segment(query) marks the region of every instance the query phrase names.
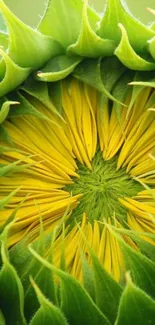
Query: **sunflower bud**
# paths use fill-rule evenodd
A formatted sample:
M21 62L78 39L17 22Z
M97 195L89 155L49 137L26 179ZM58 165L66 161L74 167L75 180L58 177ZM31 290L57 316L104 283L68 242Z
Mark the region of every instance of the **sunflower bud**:
M130 15L119 0L108 0L106 8L102 17L88 6L87 1L77 0L49 0L46 10L36 30L26 25L13 14L2 0L0 0L0 9L7 26L7 32L1 32L0 93L0 244L1 259L0 284L0 324L13 325L17 324L24 325L46 324L74 325L85 324L94 325L153 324L155 317L155 257L155 134L155 84L154 80L155 60L155 32L154 25L147 27Z

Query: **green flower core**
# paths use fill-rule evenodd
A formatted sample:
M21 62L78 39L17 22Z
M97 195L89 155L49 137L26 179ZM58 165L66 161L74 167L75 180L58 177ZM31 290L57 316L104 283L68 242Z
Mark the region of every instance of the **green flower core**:
M78 206L73 212L72 216L78 220L84 212L85 212L90 222L92 222L95 220L99 220L103 221L104 218L108 219L114 215L117 215L117 217L126 217L127 213L125 208L119 203L119 198L128 197L132 197L136 195L142 189L141 185L130 177L126 172L125 168L117 169L117 155L110 160L104 160L101 151L97 151L97 152L92 161L92 170L78 162L78 172L79 178L73 178L73 184L66 186L66 190L71 193L69 194L76 195L81 194L83 195Z

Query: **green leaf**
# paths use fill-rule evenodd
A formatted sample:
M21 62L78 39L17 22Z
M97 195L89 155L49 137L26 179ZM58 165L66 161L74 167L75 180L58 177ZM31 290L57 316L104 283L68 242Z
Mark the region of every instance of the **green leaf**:
M61 308L67 319L70 325L88 324L91 325L97 324L104 325L111 325L107 319L98 308L92 300L88 294L78 281L68 274L52 265L40 256L30 247L29 248L31 253L45 266L56 273L60 277L61 281Z
M5 238L2 240L1 253L1 254L3 265L0 272L0 307L2 311L6 321L6 324L13 325L26 325L26 321L25 320L23 311L24 303L24 294L22 285L16 271L9 261L5 243L6 239Z
M103 97L107 99L108 98L120 104L122 104L120 101L115 98L114 97L110 92L114 86L117 81L123 73L125 69L121 63L115 58L107 58L102 61L101 60L89 59L85 60L81 63L78 66L73 72L73 76L82 81L93 87L103 94Z
M3 33L7 33L7 27L3 18L2 13L0 13L0 31Z
M74 44L69 46L67 52L69 54L75 54L86 57L90 57L95 58L101 56L111 56L114 52L116 45L114 42L108 39L103 39L101 38L95 33L90 24L87 12L87 0L85 0L83 6L83 12L82 16L81 29L77 42Z
M101 76L102 82L106 90L110 93L113 89L117 83L124 74L125 72L126 74L130 73L119 61L116 57L108 57L110 58L106 58L101 61ZM113 98L114 102L117 102L123 104L119 101L119 97L118 99L114 97Z
M125 66L133 70L139 71L137 70L144 71L155 70L155 64L145 60L138 55L136 53L131 46L129 41L127 33L123 25L121 24L119 24L120 29L122 33L122 37L120 42L114 53Z
M155 298L155 280L154 282L155 276L155 263L145 256L140 253L140 252L133 249L127 244L125 242L114 230L107 225L107 226L112 233L117 239L120 245L123 254L126 267L127 270L130 271L135 283L143 290L149 294L151 296Z
M135 232L130 230L117 228L117 229L115 228L116 231L121 234L125 234L132 238L140 249L141 253L145 255L150 258L154 263L155 261L155 245L154 245L142 238L142 236L147 237L153 240L155 239L155 235L149 233L143 232L144 233Z
M20 164L22 161L23 160L19 160L12 163L7 164L9 165L1 165L0 163L0 177L3 176L8 176L8 177L13 173L19 172L24 169L29 167L31 165L27 164Z
M143 87L142 89L145 87L150 87L155 88L155 82L154 71L149 71L151 72L137 72L135 80L134 79L131 83L130 81L130 85L140 86Z
M118 307L121 295L123 290L119 284L115 281L113 279L105 270L102 266L97 257L93 251L90 251L93 263L93 268L95 276L96 299L96 303L99 308L108 319L113 324L116 318L118 310Z
M32 320L30 323L30 325L68 325L68 324L64 316L59 308L55 306L48 300L47 300L43 294L40 289L32 279L31 278L31 282L36 294L41 306L41 308L37 311Z
M154 325L155 315L155 302L144 292L138 288L132 283L130 279L128 279L128 282L121 299L119 308L118 313L117 321L116 321L115 325Z
M82 15L83 1L81 0L49 0L47 6L45 13L41 22L38 28L43 34L51 36L61 44L63 45L65 49L70 45L76 42L79 35L81 24L82 19ZM93 29L96 29L98 21L101 19L93 10L89 8L88 13L90 23Z
M3 199L0 200L0 210L4 210L2 209L4 208L7 203L8 205L8 203L13 196L19 191L19 188L17 189L12 192L7 196Z
M12 118L18 116L31 115L43 120L46 120L52 122L52 120L47 117L47 116L43 114L30 103L19 91L18 93L14 94L19 103L18 105L14 105L14 107L13 109L9 111L9 117Z
M59 115L58 111L57 110L54 106L50 97L47 83L43 82L39 82L35 80L31 77L29 77L26 82L25 82L21 88L23 90L30 95L36 98L37 99L44 105L48 108L54 113Z
M93 268L89 265L87 260L85 256L81 254L82 270L83 281L83 285L85 289L89 294L93 300L94 301L96 301L95 290L95 281Z
M10 105L14 105L19 103L18 102L10 101L5 101L2 105L0 112L0 124L2 124L7 117L9 113L10 109Z
M0 67L0 73L2 81L1 79L0 83L0 97L4 96L6 94L14 89L26 79L31 71L31 69L29 68L24 68L20 67L12 61L8 55L1 49L0 50L0 55L2 55L3 59L1 62L4 63L4 69L1 69L1 64Z
M1 47L2 47L4 51L6 51L8 47L9 37L7 33L6 32L2 32L0 29L0 41Z
M114 87L112 91L112 95L116 98L121 102L124 103L126 97L132 92L132 88L129 84L133 78L134 72L129 70L128 73L125 72L118 81ZM117 115L117 118L120 123L121 123L121 113L124 106L120 104L115 102L114 105L114 109Z
M21 67L25 68L29 68L36 69L44 64L53 56L57 55L62 50L59 44L54 40L49 37L40 34L38 31L34 30L25 24L15 16L5 4L2 0L0 2L0 7L8 28L9 36L9 43L8 54L13 61Z
M66 77L70 74L81 61L82 59L76 56L70 57L65 56L67 55L60 55L62 56L58 56L52 59L40 70L36 73L35 78L36 79L41 81L52 82L58 81L65 78Z
M0 325L6 325L6 323L3 315L0 309Z
M17 271L19 275L24 288L25 296L25 316L27 320L30 320L39 307L39 303L34 290L31 284L29 278L31 274L36 283L42 291L42 292L48 299L54 303L58 302L57 301L56 292L56 284L53 280L52 271L43 266L39 261L34 258L27 248L28 244L31 240L31 236L22 240L14 246L11 249L9 253L11 262ZM51 241L51 236L49 237L44 236L44 239L41 238L33 244L35 248L39 254L44 254L43 252L47 247Z
M102 19L99 30L98 31L98 35L103 38L107 38L113 40L114 40L119 44L121 37L120 29L118 28L118 24L121 23L124 27L128 35L130 44L134 49L135 51L140 52L146 51L146 49L147 41L154 36L155 36L155 31L151 30L151 28L147 27L138 20L131 15L124 7L124 6L120 0L108 0L106 10Z
M63 111L62 102L62 92L61 81L57 81L59 82L50 83L48 84L49 88L49 95L53 104L54 104L54 106L58 112L59 116L63 117L62 116Z
M11 138L8 133L2 125L0 125L0 139L8 144L8 145L13 146L13 144Z

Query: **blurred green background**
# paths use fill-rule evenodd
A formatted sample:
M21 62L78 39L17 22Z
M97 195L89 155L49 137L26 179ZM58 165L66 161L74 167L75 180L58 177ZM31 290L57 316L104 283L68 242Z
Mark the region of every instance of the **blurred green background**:
M47 0L4 0L5 2L16 14L18 16L25 22L34 27L36 26L39 20L39 16L43 14L44 10ZM142 22L147 23L150 21L154 20L154 17L144 8L149 7L155 9L155 0L126 0L128 7L133 14L135 16L141 20ZM105 0L89 0L89 2L98 12L102 12L105 4Z

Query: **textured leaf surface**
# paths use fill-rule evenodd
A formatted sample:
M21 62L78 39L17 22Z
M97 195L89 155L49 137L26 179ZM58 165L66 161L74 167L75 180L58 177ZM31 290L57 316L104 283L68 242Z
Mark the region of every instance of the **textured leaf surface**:
M0 325L6 325L4 317L0 309Z
M154 283L155 275L155 263L145 256L140 253L140 252L133 249L128 245L125 242L119 235L116 236L121 247L123 253L127 271L130 271L133 278L135 282L140 288L146 292L151 296L155 298L155 281Z
M14 89L20 84L27 78L31 71L31 69L29 68L24 68L20 67L16 64L12 60L4 51L0 49L0 55L2 55L3 59L4 60L0 62L4 64L4 68L2 70L0 64L0 74L2 79L0 82L0 97L4 96L6 94Z
M25 321L23 309L24 305L24 294L22 285L18 276L17 275L16 271L10 263L8 259L4 241L2 241L1 255L2 255L3 266L0 272L0 307L2 311L6 321L6 324L13 325L26 325L26 321Z
M102 19L100 27L98 31L98 33L101 37L110 39L115 40L118 44L120 41L121 37L121 33L118 27L118 24L121 23L125 28L128 35L131 46L137 51L140 52L145 51L144 46L145 43L155 35L155 32L141 23L141 22L136 19L124 9L123 1L117 0L108 0L107 3L107 7L104 15Z
M119 308L117 320L115 324L116 325L152 325L154 324L155 316L155 302L147 295L133 284L130 279L128 283L126 288L122 296Z
M113 54L115 47L116 46L114 42L108 39L103 39L98 36L91 27L90 23L89 25L89 20L87 12L87 2L89 1L84 1L83 9L81 26L81 30L78 39L76 43L68 47L68 54L75 54L80 55L86 57L90 57L95 58L101 56L110 56Z
M77 65L81 62L82 58L73 56L74 57L67 57L66 55L62 55L52 59L45 65L41 71L38 71L35 78L42 81L51 82L59 81L59 80L63 79L69 75L74 70Z
M0 124L2 124L7 117L9 113L10 109L10 106L13 105L18 104L18 102L10 101L5 101L2 105L0 112Z
M146 60L145 60L138 55L136 53L131 46L129 41L127 33L123 25L121 24L119 24L122 34L122 37L120 42L118 46L115 51L115 54L125 66L131 69L138 71L138 70L143 71L155 70L155 63L152 63Z
M4 3L2 0L0 2L0 8L4 17L6 21L9 33L9 37L10 37L8 53L10 57L15 63L24 68L32 67L32 69L36 69L42 65L47 61L54 55L58 54L61 48L59 44L55 41L49 37L46 37L38 32L29 27L16 17Z
M108 58L103 60L103 62L100 60L90 59L85 60L81 63L78 66L75 70L73 74L76 78L81 80L89 85L93 87L103 94L102 99L102 106L104 101L108 98L120 104L119 100L116 99L111 93L112 88L123 73L125 69L117 59L113 57L114 58Z
M92 255L94 274L95 272L95 277L96 297L96 303L99 308L106 316L113 325L114 322L118 311L118 307L121 295L123 290L119 284L115 281L113 279L105 270L101 265L98 260L94 253L90 255Z
M75 279L68 274L60 270L53 266L36 253L31 247L30 249L31 253L45 266L53 271L60 277L61 281L61 308L67 319L71 325L87 324L91 325L98 324L109 325L110 323L106 317L102 313L98 308L84 289Z
M56 296L56 292L55 283L53 279L52 271L47 268L35 259L29 251L27 247L27 238L17 244L11 249L10 254L10 259L12 263L18 272L19 275L24 288L25 298L25 313L26 319L30 320L39 307L39 303L35 292L30 282L30 275L35 281L35 282L45 296L49 299L55 304L57 299ZM35 248L39 254L43 254L45 242L41 241L42 242L35 243Z
M60 309L55 306L50 302L47 300L38 287L35 283L35 282L31 280L33 286L35 290L36 294L41 306L39 310L38 310L30 323L30 325L68 325L68 324L64 316L60 310Z
M49 0L47 6L47 10L46 8L45 14L38 28L43 34L51 36L62 44L66 49L70 45L76 42L79 35L82 20L82 16L83 0ZM91 25L93 29L95 29L100 18L93 10L89 9L88 13Z

